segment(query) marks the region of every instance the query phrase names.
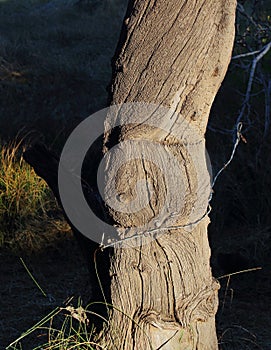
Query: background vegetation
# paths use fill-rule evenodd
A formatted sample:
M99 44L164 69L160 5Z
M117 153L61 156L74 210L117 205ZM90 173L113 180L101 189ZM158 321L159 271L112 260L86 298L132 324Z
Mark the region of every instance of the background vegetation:
M7 0L0 2L0 213L0 244L5 261L12 263L7 256L11 256L11 251L21 254L37 253L48 247L58 247L58 242L72 239L55 201L46 185L22 159L22 152L25 145L36 140L43 141L58 153L69 133L80 121L107 104L107 89L111 76L110 60L116 45L127 0L50 0L33 0L25 1ZM260 311L251 310L259 319L258 323L250 318L246 309L259 292L264 304L266 296L270 292L271 214L271 144L270 140L271 82L271 0L245 0L238 3L235 46L229 71L214 104L207 131L207 143L214 174L221 169L230 156L235 141L237 122L243 122L242 138L232 162L219 178L214 189L211 214L210 239L213 251L213 268L216 276L258 266L264 267L258 278L255 272L231 282L231 289L242 292L242 300L237 298L240 323L235 325L236 313L231 315L232 296L229 292L229 279L222 280L221 305L218 321L220 332L221 349L255 349L259 341L267 349L271 342L266 325L271 325L270 315L260 316ZM45 348L56 349L58 343L52 339L64 337L68 338L83 333L65 323L65 331L50 336L52 343ZM241 326L243 319L250 320L251 328L259 334L257 340L250 331ZM15 331L2 338L7 342L19 334ZM71 248L67 242L60 248L68 254ZM70 343L61 348L73 348ZM72 264L79 267L80 259ZM251 293L251 286L255 287Z

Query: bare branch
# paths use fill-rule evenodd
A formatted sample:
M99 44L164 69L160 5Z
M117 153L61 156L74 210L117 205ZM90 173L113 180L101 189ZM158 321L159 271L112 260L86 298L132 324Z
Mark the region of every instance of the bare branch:
M237 5L237 10L251 22L254 26L258 28L262 28L261 25L260 25L254 21L253 17L248 14L247 13L244 8L239 2Z
M270 120L271 108L270 109L271 101L271 81L270 77L268 81L265 85L265 121L264 134L264 138L268 137L267 136L270 124Z
M240 141L242 138L241 130L242 128L242 123L239 123L237 127L237 132L236 139L231 155L229 159L224 165L218 172L214 178L213 182L212 183L212 188L214 187L217 180L221 173L226 169L233 159L234 156L238 145ZM212 192L209 201L210 202L212 198Z
M251 67L249 79L245 96L244 102L243 102L241 110L236 121L236 128L241 121L244 115L246 108L249 107L249 102L251 95L252 86L255 74L255 71L258 63L269 51L271 47L271 42L270 42L262 48L259 53L253 60Z

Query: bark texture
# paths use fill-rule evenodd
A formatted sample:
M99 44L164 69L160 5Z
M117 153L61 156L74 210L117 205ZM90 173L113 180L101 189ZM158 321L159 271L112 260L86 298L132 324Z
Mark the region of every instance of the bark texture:
M145 124L136 125L133 108L127 116L117 112L105 121L105 152L113 145L119 143L106 159L107 182L105 188L105 198L111 198L117 192L119 201L124 204L145 196L144 192L136 191L137 181L142 180L151 183L152 191L147 205L132 214L109 208L112 217L116 223L118 233L121 238L140 233L139 226L150 222L160 213L166 192L180 190L174 186L174 181L168 184L156 166L151 162L134 159L124 165L120 161L124 152L129 153L129 142L124 151L121 141L150 140L154 148L138 144L139 152L155 152L157 145L177 159L186 175L184 182L185 199L181 212L171 213L175 203L169 203L161 221L168 223L173 214L176 218L175 224L147 244L129 248L115 247L111 259L111 297L114 307L111 314L110 327L107 331L106 348L122 350L175 349L210 350L217 349L215 318L218 303L217 292L219 285L213 278L210 267L210 252L207 234L208 216L188 230L179 226L189 224L191 212L199 200L197 191L199 180L187 150L187 144L196 145L202 164L203 178L207 173L204 150L204 135L212 103L225 74L230 60L234 36L235 0L132 0L129 4L114 62L111 92L111 104L120 104L131 102L153 103L167 107L170 111L158 120L162 128L154 128ZM183 122L192 127L195 132L189 135L190 139L180 142L178 136L182 139ZM113 132L109 130L113 120L126 125ZM175 132L168 134L164 132L164 126ZM208 198L204 198L205 208L203 212L207 209ZM180 175L173 171L172 179Z

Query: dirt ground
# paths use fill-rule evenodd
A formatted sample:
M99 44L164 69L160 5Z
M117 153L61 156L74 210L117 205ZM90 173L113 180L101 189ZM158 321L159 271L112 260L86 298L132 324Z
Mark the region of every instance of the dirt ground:
M69 237L68 240L58 243L56 247L51 247L47 248L46 252L42 252L28 256L23 256L23 261L47 296L45 297L30 277L22 263L19 256L13 254L5 250L0 250L0 267L1 271L0 278L0 349L4 349L8 344L16 339L25 331L35 324L57 307L63 305L66 300L73 296L74 302L76 306L80 295L83 301L87 301L91 292L90 282L87 270L76 242ZM23 350L33 350L35 343L34 337L27 337L23 343Z
M77 245L71 237L56 246L47 248L46 252L23 257L24 262L47 295L45 298L27 272L19 257L6 250L0 250L0 267L1 271L0 278L0 349L4 349L7 345L40 320L56 307L62 305L69 297L74 296L75 302L80 295L85 302L91 293L91 288L87 270ZM269 296L271 288L270 273L269 268L240 275L232 276L229 281L226 277L220 281L221 285L220 296L220 307L217 318L218 331L220 346L222 350L262 349L267 350L271 349L271 301ZM23 350L33 350L35 342L35 338L28 337L23 343Z
M270 273L270 268L262 268L264 269L233 276L220 280L221 285L220 296L220 305L217 317L217 325L219 336L219 340L221 344L221 350L232 350L253 349L271 350L271 305L270 292L271 288Z

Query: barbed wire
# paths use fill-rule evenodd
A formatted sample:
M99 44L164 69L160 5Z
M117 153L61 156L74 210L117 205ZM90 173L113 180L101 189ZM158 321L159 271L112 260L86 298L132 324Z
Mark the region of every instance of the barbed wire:
M217 173L212 181L210 195L208 202L208 208L202 217L191 223L183 225L169 226L160 227L148 230L149 231L142 231L116 242L105 245L103 244L104 234L100 247L102 250L109 247L120 245L124 242L135 239L153 235L154 236L162 231L167 231L186 228L197 224L203 220L207 216L208 216L212 209L210 203L213 197L214 187L218 179L224 171L231 163L235 155L238 146L241 140L246 141L241 132L243 126L243 122L248 118L248 112L246 119L244 117L246 109L249 108L249 103L252 93L251 93L257 65L260 61L271 49L271 42L269 42L261 48L261 49L233 56L231 61L248 57L254 56L251 65L248 82L243 102L235 123L235 127L231 130L227 130L221 129L220 132L227 134L233 134L234 140L232 151L229 159ZM248 18L250 22L258 28L263 28L259 24L254 21L253 17L249 16L242 5L238 3L237 9L241 14ZM265 132L266 135L270 117L268 114L270 111L270 105L266 105ZM267 91L271 91L271 80L269 80L267 86ZM209 125L209 129L213 131L218 131ZM265 98L270 100L270 95Z
M212 209L210 203L212 199L214 191L213 189L215 185L217 180L225 169L229 166L233 159L236 152L238 146L243 137L241 133L242 127L241 121L238 125L236 132L236 139L229 159L217 173L213 180L211 184L211 188L210 195L208 201L208 206L206 211L200 218L196 220L191 223L182 225L166 226L155 228L145 231L140 231L129 237L121 239L120 241L110 243L105 245L104 240L105 233L102 234L102 239L100 245L100 249L103 250L110 247L115 247L124 243L122 242L127 242L138 238L142 239L144 237L148 237L152 236L153 238L162 231L166 231L189 228L200 223L202 221L208 216Z

